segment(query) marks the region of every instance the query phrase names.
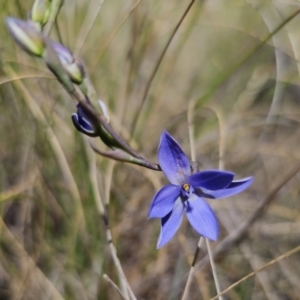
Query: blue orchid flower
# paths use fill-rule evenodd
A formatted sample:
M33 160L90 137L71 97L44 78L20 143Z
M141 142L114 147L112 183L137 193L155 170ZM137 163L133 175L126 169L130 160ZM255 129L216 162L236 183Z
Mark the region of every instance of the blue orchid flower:
M162 132L158 153L159 165L171 184L165 186L157 192L152 201L147 218L161 218L161 229L159 238L157 244L157 248L164 246L175 234L181 224L184 212L193 228L202 236L211 240L216 240L218 236L219 230L217 219L213 211L203 198L217 199L227 197L241 192L251 185L253 178L251 177L233 181L234 173L216 170L207 170L192 174L190 161L177 142L169 133Z

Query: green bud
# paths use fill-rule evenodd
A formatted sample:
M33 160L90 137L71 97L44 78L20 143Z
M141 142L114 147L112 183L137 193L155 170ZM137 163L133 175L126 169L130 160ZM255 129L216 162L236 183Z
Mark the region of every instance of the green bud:
M41 33L37 31L34 25L31 21L23 21L19 19L12 17L8 17L6 20L6 25L11 35L17 44L25 51L29 54L34 56L43 57L45 49L45 43L43 37Z
M74 83L78 84L82 83L83 80L85 76L85 73L83 65L79 59L79 58L75 57L71 51L66 47L59 43L54 41L51 41L51 45L53 49L57 55L63 67L70 78Z
M35 1L32 8L30 17L32 21L37 23L41 25L42 28L47 22L49 18L50 12L51 1L49 0L35 0Z

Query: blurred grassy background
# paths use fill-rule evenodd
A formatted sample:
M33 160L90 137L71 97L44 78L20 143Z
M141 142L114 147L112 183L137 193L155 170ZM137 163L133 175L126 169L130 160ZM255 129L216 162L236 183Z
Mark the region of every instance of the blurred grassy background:
M220 241L247 219L270 192L300 160L300 91L299 87L300 57L300 16L296 16L280 31L255 51L263 39L289 16L300 8L298 0L258 1L226 0L196 1L175 36L157 72L143 106L142 101L149 78L172 32L190 2L186 1L100 1L66 0L58 18L58 30L53 30L51 37L57 40L61 36L62 42L81 57L101 98L109 107L113 125L133 146L154 163L161 131L167 129L180 143L186 152L190 153L189 125L194 127L196 158L202 168L218 168L220 159L225 168L236 173L238 178L255 175L255 182L248 190L237 196L221 201L210 201L220 221ZM25 19L33 1L0 1L0 95L1 119L0 210L0 299L122 299L101 275L107 274L118 283L116 271L107 248L104 227L97 211L92 189L91 168L95 159L86 139L73 128L70 116L75 110L75 103L40 61L29 56L15 45L4 26L6 15ZM159 230L159 220L147 220L147 211L154 192L167 182L162 173L97 157L97 172L101 196L109 205L110 224L115 244L126 275L138 299L180 299L199 237L185 220L174 239L158 252L155 248ZM222 289L273 259L297 246L300 240L300 174L296 174L276 195L261 217L248 229L247 236L216 261ZM227 294L226 299L300 299L300 254L296 253L245 281ZM209 299L216 295L211 272L208 267L196 272L189 299ZM204 248L199 259L207 253Z

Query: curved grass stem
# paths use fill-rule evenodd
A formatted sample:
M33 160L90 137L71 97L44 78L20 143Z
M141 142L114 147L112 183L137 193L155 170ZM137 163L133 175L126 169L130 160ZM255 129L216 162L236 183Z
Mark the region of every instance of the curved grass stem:
M194 135L194 114L195 102L193 100L189 102L187 111L188 127L190 143L191 153L191 157L192 161L196 161L196 157ZM220 132L219 155L219 169L224 169L224 162L223 157L224 159L225 143L225 129L223 117L222 113L216 109L215 112L219 120ZM200 237L194 256L193 260L185 287L183 295L181 300L187 300L192 280L195 270L195 266L197 259L201 246L204 237ZM214 262L212 253L208 239L205 239L206 241L207 248L211 267L217 292L219 294L221 290ZM222 296L218 300L223 300Z
M94 66L90 71L90 75L92 75L94 72L100 60L110 44L113 39L118 32L121 28L130 15L132 14L139 4L140 4L141 0L137 0L137 1L130 10L121 20L119 23L114 29L107 40L99 54L97 56Z
M166 53L173 39L185 18L192 7L195 1L196 0L192 0L187 7L179 21L175 27L171 35L159 57L146 84L144 92L142 98L140 106L137 110L135 115L133 118L133 123L131 132L133 137L138 124L140 116L142 115L141 113L144 106L151 86L154 78L157 72Z

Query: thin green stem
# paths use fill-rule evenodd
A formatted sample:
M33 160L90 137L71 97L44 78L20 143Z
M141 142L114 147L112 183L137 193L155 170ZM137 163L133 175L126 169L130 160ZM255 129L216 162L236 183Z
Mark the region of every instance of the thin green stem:
M147 82L143 95L142 100L140 106L137 110L134 117L133 118L133 123L131 132L133 137L141 115L141 112L144 106L151 86L154 78L157 72L166 53L174 37L188 13L193 5L195 1L196 0L192 0L187 7L179 21L175 27L170 37L162 51Z
M208 239L206 239L205 238L207 247L210 263L214 279L215 285L217 292L217 294L220 294L221 290L219 280L218 278L216 269L212 253L210 246L210 243ZM221 296L220 295L219 300L223 300L223 297Z
M115 36L121 28L130 15L132 14L139 4L140 4L141 0L137 0L137 1L126 15L122 18L120 22L115 28L110 35L108 39L104 45L101 51L100 50L98 54L97 52L97 57L94 63L94 67L90 70L90 76L93 74L100 60L107 49L109 45Z
M200 237L200 238L197 245L191 266L188 277L185 287L183 295L181 300L187 300L192 280L195 270L195 266L200 250L202 245L203 237Z
M48 21L46 25L45 24L44 32L46 36L49 36L50 34L57 17L60 11L61 7L63 4L64 0L52 0L51 5L51 9Z
M80 52L85 44L91 30L94 25L97 18L100 12L104 0L102 0L98 2L100 3L94 4L91 0L89 7L87 14L86 14L84 22L79 32L74 52L78 56Z
M189 138L190 142L191 156L192 161L196 161L195 143L194 138L194 121L193 123L194 117L194 107L195 103L194 101L190 101L188 105L187 115L188 123ZM188 277L183 294L182 299L183 300L187 300L188 298L189 292L193 277L195 269L195 265L199 254L203 239L204 238L200 237L196 248L191 266Z
M55 30L57 34L58 40L60 44L63 44L63 41L61 33L59 27L57 20L56 19L54 24L55 26Z

